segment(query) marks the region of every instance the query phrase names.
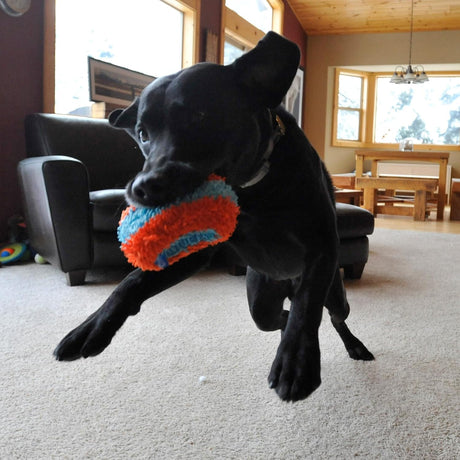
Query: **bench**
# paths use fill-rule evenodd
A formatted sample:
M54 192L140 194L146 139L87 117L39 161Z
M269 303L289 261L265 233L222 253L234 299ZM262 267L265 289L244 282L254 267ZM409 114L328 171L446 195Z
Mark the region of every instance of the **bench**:
M412 178L376 177L356 177L356 188L360 189L364 189L364 203L363 207L371 212L375 215L379 213L386 214L409 216L413 216L414 220L419 221L424 221L427 213L427 192L434 192L438 186L438 179ZM379 198L378 193L378 189L391 190L414 191L414 198L410 197L387 196Z
M378 165L383 162L412 163L433 163L439 165L439 171L437 179L439 192L437 196L436 218L441 221L444 217L444 213L446 193L448 163L449 157L449 152L417 151L398 151L382 150L374 151L356 150L356 177L362 177L364 172L364 161L371 161L371 177L376 178L381 178L382 176L378 171ZM402 214L404 206L394 206L398 214L407 215L411 215L406 209L406 214ZM390 203L388 207L389 213L393 210ZM401 176L398 174L391 174L390 177ZM417 178L424 179L429 177L418 176ZM410 173L408 178L415 178Z

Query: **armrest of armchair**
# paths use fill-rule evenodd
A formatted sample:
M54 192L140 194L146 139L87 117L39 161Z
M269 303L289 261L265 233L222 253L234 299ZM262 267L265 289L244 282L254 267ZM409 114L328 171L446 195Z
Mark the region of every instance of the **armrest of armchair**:
M18 168L19 180L21 188L27 225L31 242L31 246L47 260L61 268L66 273L87 269L91 266L93 258L91 217L89 197L88 174L85 166L78 160L65 156L51 156L27 158L19 163Z

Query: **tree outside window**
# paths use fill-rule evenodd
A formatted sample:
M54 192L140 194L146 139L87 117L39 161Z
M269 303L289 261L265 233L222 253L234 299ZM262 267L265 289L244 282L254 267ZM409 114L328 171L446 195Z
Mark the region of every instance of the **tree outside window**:
M376 96L375 143L398 143L407 138L412 138L416 144L450 145L460 145L460 77L430 77L430 81L422 85L395 85L390 83L388 78L377 78Z

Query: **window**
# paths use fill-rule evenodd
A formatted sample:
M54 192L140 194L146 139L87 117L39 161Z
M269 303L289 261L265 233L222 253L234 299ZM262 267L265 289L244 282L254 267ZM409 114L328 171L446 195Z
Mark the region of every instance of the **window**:
M376 87L376 105L374 143L398 143L407 138L412 138L414 143L421 144L444 145L460 145L460 77L431 76L430 81L422 85L399 85L391 84L388 77L378 77Z
M355 72L344 69L336 69L336 80L332 146L399 148L399 143L406 139L410 138L417 148L460 149L460 72L430 72L430 81L422 85L397 85L390 83L391 74L364 72Z
M89 100L88 65L88 56L155 77L175 72L197 61L196 29L199 0L133 0L127 4L125 0L48 0L44 21L55 23L55 37L45 37L45 81L50 80L54 83L45 89L45 110L60 113L73 113L92 104ZM148 47L138 45L147 42ZM44 32L49 30L49 23Z
M335 112L336 116L334 121L335 131L335 138L339 141L354 141L359 142L363 140L363 134L362 130L363 124L365 79L361 74L355 73L350 73L338 72L336 81L337 93L336 103L337 109Z
M224 65L230 64L246 52L249 51L250 47L246 46L230 36L226 36L224 44Z
M243 0L226 0L225 2L227 7L238 14L246 20L265 33L272 29L272 23L273 9L267 0L257 0L253 1Z
M244 53L254 47L257 43L269 30L274 30L282 34L282 18L284 7L282 0L225 0L224 23L225 34L223 54L223 64L229 64Z

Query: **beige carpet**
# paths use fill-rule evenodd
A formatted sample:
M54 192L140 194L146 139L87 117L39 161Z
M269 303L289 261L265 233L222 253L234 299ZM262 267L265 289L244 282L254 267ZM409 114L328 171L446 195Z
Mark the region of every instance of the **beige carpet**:
M129 320L106 351L97 358L69 363L57 363L50 354L60 338L93 311L111 291L119 274L92 273L92 283L82 287L67 288L62 274L52 267L31 264L0 268L0 367L1 383L0 422L0 459L354 459L459 459L459 351L458 336L460 293L459 270L460 240L458 235L406 232L377 229L371 240L371 255L362 280L347 283L352 312L348 323L376 356L376 362L351 361L326 317L320 329L323 385L308 399L295 405L282 403L265 382L279 340L278 333L262 333L255 328L246 309L244 280L218 272L206 272L147 302L138 316Z

